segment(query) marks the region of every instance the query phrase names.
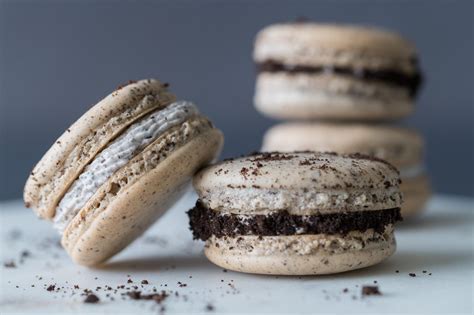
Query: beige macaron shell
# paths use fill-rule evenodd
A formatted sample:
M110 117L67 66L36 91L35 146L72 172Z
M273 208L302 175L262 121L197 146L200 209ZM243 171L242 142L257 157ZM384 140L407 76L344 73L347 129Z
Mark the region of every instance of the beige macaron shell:
M222 132L214 128L210 128L199 134L180 147L174 150L152 170L148 170L130 185L108 200L104 209L100 208L100 200L91 200L71 222L64 233L62 243L74 261L79 264L89 266L96 265L103 262L126 246L145 231L162 213L172 205L183 192L186 185L198 168L212 161L217 155L221 148L223 140ZM127 164L120 172L127 173L127 167L135 167ZM94 208L93 205L99 203L99 208ZM111 183L106 183L101 187L107 187ZM93 198L100 194L96 193Z
M423 159L423 140L420 134L414 130L406 128L378 124L340 123L283 123L273 127L265 133L262 147L262 151L302 151L306 150L335 152L342 153L361 153L374 156L386 160L399 168L407 167L421 164Z
M344 244L347 238L343 236L323 235L308 235L261 237L255 236L244 236L234 239L230 238L216 242L208 241L205 248L205 254L210 261L223 268L240 272L276 275L318 275L338 273L363 268L379 263L392 255L396 249L396 244L392 229L386 233L385 237L362 248L358 248L342 250L326 249L322 248L314 250L308 250L308 253L302 253L293 249L302 243L303 251L315 243L325 244ZM262 253L255 253L255 249L259 247L259 243L264 243L266 248L273 248L277 250L269 250L270 253L265 253L265 247ZM337 249L335 245L329 245Z
M79 175L87 164L114 138L134 122L148 113L168 104L175 100L175 96L169 93L159 80L142 80L125 86L116 90L102 100L88 111L60 136L35 167L27 181L24 191L24 200L27 207L32 207L41 218L51 219L54 215L57 204L72 183Z
M413 111L413 101L407 90L400 87L379 82L367 82L343 75L327 74L312 74L304 73L290 74L282 72L272 73L263 72L258 75L257 80L254 101L256 108L263 114L276 119L320 119L343 120L391 120L407 116Z
M272 60L292 65L307 65L318 66L328 64L342 66L362 67L374 69L387 68L396 68L411 74L415 69L412 61L416 54L416 50L412 44L395 33L379 29L358 26L309 23L288 23L272 25L259 32L255 40L254 58L256 62L261 62Z
M399 207L401 202L401 198L399 190L399 178L397 170L390 164L366 158L354 158L323 153L283 153L272 155L269 161L259 155L251 156L223 162L206 168L198 173L194 178L194 186L201 200L210 208L216 210L250 214L263 213L267 211L284 210L297 215L326 213L344 211L378 210Z
M414 178L403 179L402 183L400 186L401 191L403 195L403 204L401 209L401 213L403 218L409 218L415 216L420 213L425 209L425 206L431 196L431 186L428 177L425 175L421 175Z

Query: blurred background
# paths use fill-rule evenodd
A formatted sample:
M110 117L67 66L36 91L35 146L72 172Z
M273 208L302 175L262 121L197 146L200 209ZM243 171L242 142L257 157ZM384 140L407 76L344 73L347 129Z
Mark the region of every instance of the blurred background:
M416 43L420 54L421 64L427 79L418 100L415 114L400 123L418 128L427 140L426 160L435 192L474 196L473 165L474 160L473 37L473 18L474 6L472 1L194 1L0 1L0 200L21 197L24 182L33 166L61 133L91 106L119 85L129 80L154 77L171 84L171 89L181 98L194 101L225 133L226 141L223 157L235 156L259 149L263 132L275 122L257 113L252 105L255 77L255 68L251 58L254 37L258 30L271 23L288 21L303 16L315 21L348 23L381 26L401 33Z

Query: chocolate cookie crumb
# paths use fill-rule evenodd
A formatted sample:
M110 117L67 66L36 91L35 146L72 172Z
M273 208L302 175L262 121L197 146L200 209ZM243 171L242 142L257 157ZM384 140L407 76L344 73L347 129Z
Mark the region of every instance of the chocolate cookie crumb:
M84 303L98 303L100 300L97 296L93 294L89 294L84 301Z
M168 292L167 294L164 290L160 293L147 294L143 294L142 295L140 291L130 291L132 292L127 292L126 295L135 300L152 300L159 304L163 301L168 297Z
M409 276L412 277L416 277L416 274L414 273L409 273Z
M378 286L363 286L362 289L362 294L363 296L374 295L382 295L382 294L379 289Z
M148 284L150 283L146 280L142 280L141 283L142 284Z
M212 312L213 310L214 312L214 308L215 309L213 305L209 303L209 304L206 305L206 311Z
M348 288L344 288L343 291L343 293L347 293L349 291Z
M55 290L55 285L49 285L46 289L47 291L51 291L50 292Z
M5 262L4 265L5 268L16 268L16 265L14 261L8 261L10 262Z

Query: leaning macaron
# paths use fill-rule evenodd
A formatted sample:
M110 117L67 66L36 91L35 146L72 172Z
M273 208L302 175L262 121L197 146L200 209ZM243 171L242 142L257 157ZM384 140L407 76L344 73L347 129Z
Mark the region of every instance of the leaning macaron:
M24 198L26 206L32 208L42 218L53 221L55 227L62 236L61 243L75 262L84 265L95 265L103 262L125 247L146 230L183 192L196 170L214 159L220 150L223 140L222 133L212 125L210 121L201 115L194 104L186 101L178 101L167 89L167 85L157 80L143 80L130 83L117 89L94 106L81 117L58 139L35 167L25 185Z
M412 216L422 211L431 194L430 183L427 175L423 157L424 153L424 142L422 136L413 129L380 124L344 123L301 123L283 123L270 128L265 134L262 147L262 151L283 151L288 152L302 150L329 151L346 154L358 152L386 160L399 169L402 182L400 186L404 201L402 208L403 218Z
M360 155L339 155L331 153L302 152L282 153L258 153L257 154L225 161L201 170L194 178L194 186L199 196L196 206L188 212L194 238L206 241L205 253L210 261L223 268L250 273L284 275L311 275L336 273L365 267L379 263L394 253L396 244L393 232L395 222L400 220L401 197L398 172L393 166L381 160Z
M321 24L308 22L291 23L271 25L259 32L256 38L254 50L254 59L259 70L254 101L258 110L271 117L289 119L350 119L367 120L394 119L407 116L413 110L413 102L421 82L421 78L415 46L397 34L379 29L348 25Z

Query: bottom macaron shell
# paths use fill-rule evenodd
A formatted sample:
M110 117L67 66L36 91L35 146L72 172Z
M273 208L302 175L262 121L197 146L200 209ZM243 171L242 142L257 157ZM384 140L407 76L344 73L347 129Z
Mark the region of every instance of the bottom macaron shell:
M357 93L334 93L317 87L307 86L294 78L279 78L273 79L274 75L263 78L259 78L259 82L254 100L257 109L268 116L280 119L307 119L311 118L330 119L390 120L404 117L411 113L413 109L413 101L406 97L396 97L382 98L357 95Z
M249 237L241 237L239 248L231 245L236 243L232 241L226 246L221 243L209 241L206 243L205 254L210 261L223 268L235 271L258 274L277 275L319 275L339 273L371 266L381 262L392 255L396 249L396 243L392 230L388 238L380 240L362 248L335 251L330 249L321 249L308 253L298 253L284 246L270 254L263 253L259 254L254 253L254 239L249 239ZM280 236L272 238L285 242L285 239L298 237L303 242L311 243L313 235L302 235L300 236ZM264 242L268 237L263 237Z
M431 190L428 177L423 175L410 179L403 179L402 183L400 186L401 191L403 195L403 203L401 209L401 213L403 218L407 218L415 216L420 213L425 209L425 205L429 199L431 195Z
M75 224L70 225L64 233L62 240L63 245L73 260L79 264L89 266L100 264L121 250L138 237L152 224L181 196L194 173L199 167L213 159L215 154L220 148L222 144L222 134L216 129L211 129L198 135L182 146L174 151L156 167L143 175L131 186L117 194L110 202L106 208L99 213L84 214L75 219Z

